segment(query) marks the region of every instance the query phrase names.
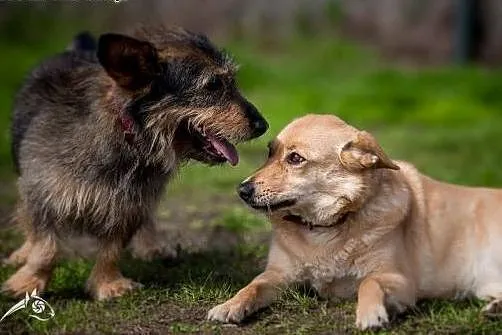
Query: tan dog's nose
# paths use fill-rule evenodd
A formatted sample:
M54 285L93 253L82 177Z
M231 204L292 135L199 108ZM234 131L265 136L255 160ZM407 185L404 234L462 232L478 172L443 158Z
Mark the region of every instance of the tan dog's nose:
M250 181L246 181L240 184L238 188L238 193L241 199L242 199L246 202L250 201L254 195L255 191L255 187L254 183L251 179Z

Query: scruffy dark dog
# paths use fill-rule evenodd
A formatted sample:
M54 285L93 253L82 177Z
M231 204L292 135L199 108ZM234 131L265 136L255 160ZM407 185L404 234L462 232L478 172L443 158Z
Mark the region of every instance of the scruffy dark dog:
M14 160L18 171L20 200L15 219L25 230L26 240L23 246L12 254L8 261L22 266L3 286L3 290L12 295L21 295L36 288L41 292L49 281L62 237L85 232L97 238L99 245L97 260L86 287L97 300L120 296L137 285L122 276L117 264L121 251L135 234L140 244L149 245L155 237L153 214L166 183L182 162L193 159L209 164L228 162L233 165L238 164L238 154L233 144L260 136L266 131L268 125L256 108L240 94L235 81L236 67L229 57L215 47L206 37L177 28L153 27L140 27L130 36L106 33L100 37L95 51L92 39L86 34L78 36L71 49L46 61L32 72L19 93L15 105L12 130Z

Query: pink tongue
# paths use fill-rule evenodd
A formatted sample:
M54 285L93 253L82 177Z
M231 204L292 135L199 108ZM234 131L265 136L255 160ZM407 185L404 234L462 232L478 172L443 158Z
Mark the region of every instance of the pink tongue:
M239 158L238 153L236 149L232 144L227 141L223 139L218 139L213 137L209 135L208 138L211 143L216 150L223 155L232 166L234 166L238 164Z

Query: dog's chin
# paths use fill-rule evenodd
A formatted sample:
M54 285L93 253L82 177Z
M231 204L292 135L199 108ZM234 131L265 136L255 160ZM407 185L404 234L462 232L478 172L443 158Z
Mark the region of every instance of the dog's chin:
M340 213L328 219L324 218L319 218L315 217L313 218L309 218L305 216L293 215L288 215L282 218L288 221L296 222L298 223L300 219L303 224L307 223L315 227L337 227L342 225L346 223L352 213L353 212L346 212Z
M265 212L267 212L271 213L286 209L290 207L295 205L298 201L295 199L286 199L281 201L265 203L248 202L248 205L254 209Z

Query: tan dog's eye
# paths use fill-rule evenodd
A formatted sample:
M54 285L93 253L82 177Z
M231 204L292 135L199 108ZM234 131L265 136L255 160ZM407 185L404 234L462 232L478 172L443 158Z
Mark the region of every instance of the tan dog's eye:
M305 161L306 159L297 153L295 152L291 152L293 153L288 154L286 158L287 163L291 164L292 165L298 165Z

